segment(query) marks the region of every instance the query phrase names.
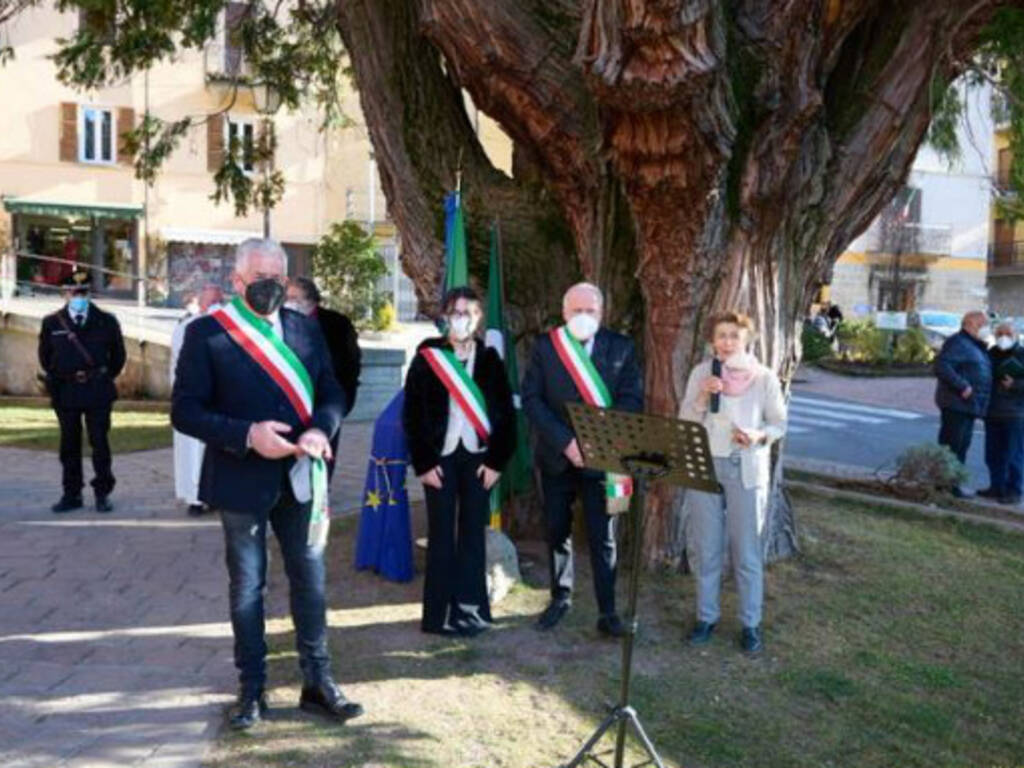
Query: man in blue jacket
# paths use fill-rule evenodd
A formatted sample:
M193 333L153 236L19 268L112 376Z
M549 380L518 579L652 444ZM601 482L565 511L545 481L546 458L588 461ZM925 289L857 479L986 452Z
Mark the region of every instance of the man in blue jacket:
M286 254L274 240L249 239L238 246L233 281L237 297L215 313L197 318L188 326L176 369L171 418L175 428L206 443L198 498L220 514L225 538L235 659L240 675L240 691L231 719L232 728L247 729L257 724L265 713L266 651L263 598L266 581L266 531L269 523L278 539L288 580L298 656L304 679L299 706L343 722L362 713L362 706L347 700L331 676L327 642L324 555L326 524L324 503L326 476L323 460L330 458L330 438L339 430L346 400L334 376L325 341L314 321L281 306L285 296Z
M599 610L598 631L605 636L620 637L625 631L615 609L616 550L614 518L609 515L605 473L583 469L583 458L568 416L566 403L584 401L580 386L589 371L595 372L606 388L613 408L638 412L643 409L643 379L632 339L601 327L604 300L598 287L582 282L569 289L563 299L563 317L567 324L537 338L522 385L523 409L538 435L535 454L541 478L549 551L551 602L538 619L538 628L547 630L555 626L570 609L573 586L572 504L578 493L582 497L594 585Z
M935 400L941 412L941 424L938 442L950 448L963 464L971 443L975 419L984 417L987 411L992 385L992 370L986 342L990 334L987 317L982 311L971 311L964 315L960 331L947 339L934 363L934 371L938 379ZM954 496L968 497L973 494L959 486L953 489Z

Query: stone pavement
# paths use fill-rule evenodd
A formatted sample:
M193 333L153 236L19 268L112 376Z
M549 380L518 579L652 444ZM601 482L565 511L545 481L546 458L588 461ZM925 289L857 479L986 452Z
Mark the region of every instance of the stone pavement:
M793 381L793 392L798 394L826 396L876 406L914 411L937 416L939 412L934 403L935 377L887 377L883 378L844 376L808 365L800 367Z
M174 503L171 449L115 455L115 512L101 516L89 508L57 517L48 508L59 496L59 465L55 454L0 448L0 765L5 768L143 766L149 768L196 767L222 724L224 705L232 700L235 686L222 538L217 519L189 517ZM343 455L332 491L333 510L357 509L365 475L371 423L346 424L342 443Z

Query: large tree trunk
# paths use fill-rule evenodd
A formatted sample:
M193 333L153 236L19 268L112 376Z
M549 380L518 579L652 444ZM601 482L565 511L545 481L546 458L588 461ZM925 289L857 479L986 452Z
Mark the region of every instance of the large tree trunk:
M460 146L465 149L467 204L472 217L503 210L514 218L509 269L515 303L534 308L528 324L535 327L557 316L558 297L578 271L608 288L613 323L642 328L648 411L675 416L688 373L703 353L707 319L715 309L734 308L750 312L760 330L757 351L787 385L799 360L799 325L818 283L841 251L900 187L929 122L932 85L948 83L999 1L765 0L339 0L339 19L352 60L393 216L403 234L407 270L427 302L435 296L440 273L440 196L451 183ZM464 116L460 87L508 131L527 170L510 180L490 167ZM649 562L679 563L683 550L678 494L653 496L644 549ZM767 544L770 556L783 556L795 547L795 524L781 488L777 464ZM642 317L635 295L642 292Z

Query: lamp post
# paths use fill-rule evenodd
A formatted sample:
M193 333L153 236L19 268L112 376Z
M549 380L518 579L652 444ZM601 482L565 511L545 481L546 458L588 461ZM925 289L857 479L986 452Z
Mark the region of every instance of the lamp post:
M264 82L251 84L254 106L256 110L262 117L262 128L265 141L270 141L273 129L273 117L280 107L282 102L281 95L271 84ZM263 238L270 238L270 204L263 204ZM270 168L272 157L263 159L263 174L264 186L269 180Z

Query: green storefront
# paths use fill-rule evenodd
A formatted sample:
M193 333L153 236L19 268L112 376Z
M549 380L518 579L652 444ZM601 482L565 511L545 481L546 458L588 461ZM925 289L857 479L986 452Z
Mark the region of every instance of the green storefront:
M143 213L142 205L92 204L79 204L8 197L3 199L4 210L11 215L11 230L18 294L27 295L53 293L64 279L76 269L85 268L91 271L95 293L107 296L128 298L135 295L139 261L139 219Z

